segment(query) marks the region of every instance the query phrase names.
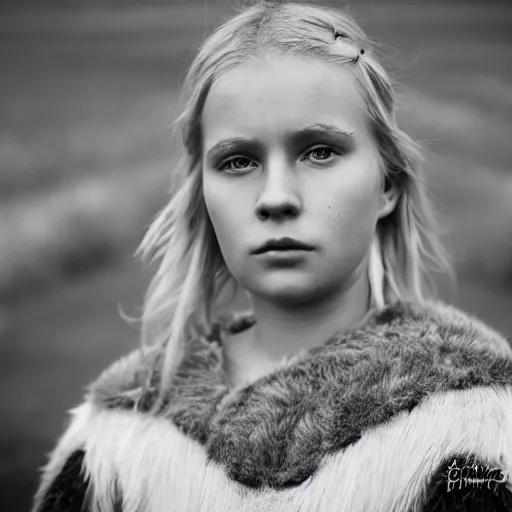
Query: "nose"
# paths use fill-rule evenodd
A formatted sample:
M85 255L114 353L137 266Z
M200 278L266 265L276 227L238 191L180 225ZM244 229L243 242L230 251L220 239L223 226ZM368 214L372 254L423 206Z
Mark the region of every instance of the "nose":
M277 163L270 167L266 171L266 177L263 188L256 206L256 214L262 220L272 217L282 217L284 216L295 217L300 213L301 203L297 190L296 183L294 177L294 170L282 163Z

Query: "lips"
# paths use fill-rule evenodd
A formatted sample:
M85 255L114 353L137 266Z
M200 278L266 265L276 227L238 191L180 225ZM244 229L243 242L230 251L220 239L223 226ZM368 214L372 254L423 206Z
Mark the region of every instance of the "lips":
M256 254L260 254L269 251L276 251L299 250L303 250L310 251L315 248L311 245L289 237L285 237L280 239L273 239L269 240L260 246L251 253Z

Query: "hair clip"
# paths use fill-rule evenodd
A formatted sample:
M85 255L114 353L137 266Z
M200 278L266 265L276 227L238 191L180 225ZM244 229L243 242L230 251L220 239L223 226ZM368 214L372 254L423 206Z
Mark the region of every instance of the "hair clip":
M334 39L335 41L339 39L347 38L346 34L343 33L337 30L335 30L334 33ZM363 48L361 48L359 54L360 52L360 55L363 55L365 52ZM355 63L359 59L359 55L357 55L353 60Z

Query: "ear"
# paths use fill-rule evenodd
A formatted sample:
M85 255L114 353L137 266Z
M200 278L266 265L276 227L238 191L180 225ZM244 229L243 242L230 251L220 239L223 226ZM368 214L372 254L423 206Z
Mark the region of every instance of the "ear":
M395 208L399 198L399 191L395 185L386 177L384 179L384 189L381 193L380 205L378 218L380 219L385 217L389 215Z

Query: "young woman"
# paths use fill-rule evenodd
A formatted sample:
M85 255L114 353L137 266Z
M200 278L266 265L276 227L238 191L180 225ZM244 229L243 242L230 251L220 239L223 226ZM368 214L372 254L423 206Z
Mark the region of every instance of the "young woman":
M72 419L45 467L33 510L41 511L276 511L398 512L512 510L512 351L502 335L454 308L427 298L424 281L432 264L448 268L420 174L418 146L396 125L394 92L389 77L377 61L368 39L352 19L335 9L290 2L263 2L244 9L216 30L201 47L186 77L188 100L181 118L185 149L175 192L142 241L138 255L161 264L149 288L142 320L142 348L117 362L92 384L83 403L71 411ZM220 293L228 283L246 292L251 309L212 318Z

